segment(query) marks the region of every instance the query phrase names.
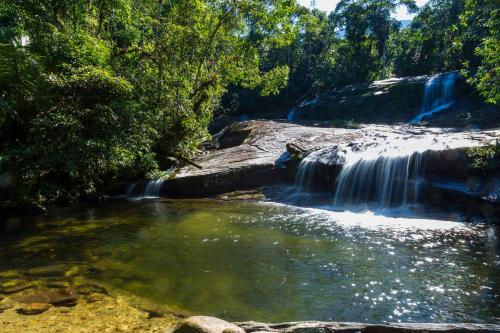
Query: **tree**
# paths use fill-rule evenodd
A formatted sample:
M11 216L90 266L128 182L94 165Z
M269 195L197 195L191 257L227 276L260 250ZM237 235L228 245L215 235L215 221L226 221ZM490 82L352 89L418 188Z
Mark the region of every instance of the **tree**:
M464 6L464 0L431 0L420 10L418 14L413 20L409 28L403 29L398 33L393 35L391 39L392 58L394 59L394 71L397 76L419 75L453 70L457 70L461 67L462 57L461 53L456 51L454 44L454 40L457 35L456 26L459 21L459 17L463 10Z
M469 78L469 82L473 84L488 102L496 104L500 103L500 83L498 77L498 73L500 69L500 10L498 6L498 1L492 0L466 0L464 10L460 18L459 35L455 40L456 44L460 51L464 56L463 62L464 68L464 72Z
M358 50L354 53L358 55L360 47L368 38L373 38L379 58L381 62L380 69L381 72L380 77L384 80L386 76L387 56L387 44L390 34L398 29L399 24L392 16L395 12L398 6L404 6L411 12L415 12L418 8L413 0L341 0L337 6L333 16L337 28L345 30L346 39Z

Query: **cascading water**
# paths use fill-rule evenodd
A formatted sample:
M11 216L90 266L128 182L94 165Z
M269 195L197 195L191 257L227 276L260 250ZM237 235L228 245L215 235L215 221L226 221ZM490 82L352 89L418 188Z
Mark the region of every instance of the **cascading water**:
M362 158L344 165L337 179L337 183L334 198L334 206L372 202L376 202L378 206L383 207L401 206L410 203L415 203L418 201L420 188L422 181L421 165L422 159L422 153L416 152L412 154L399 156L381 156L375 159L364 159Z
M296 175L295 186L297 192L331 192L333 197L333 208L343 208L350 205L366 204L373 208L393 208L422 202L424 187L426 183L426 173L449 160L455 158L453 154L441 154L441 152L477 145L474 132L466 133L458 133L450 130L409 126L395 126L389 127L370 125L365 126L355 133L355 137L352 141L331 146L311 153L301 161Z
M313 99L311 100L305 100L301 102L298 106L294 106L290 111L287 116L287 120L289 121L293 121L297 120L298 114L300 109L306 107L315 105L318 101L318 99Z
M161 195L161 191L164 181L162 180L152 180L147 182L144 188L144 192L138 195L138 190L140 187L141 182L136 182L129 186L127 193L127 197L142 198L159 198Z
M423 102L419 113L415 118L410 121L410 123L417 123L422 121L426 117L431 116L436 113L444 110L450 107L454 102L454 90L457 73L453 72L448 73L443 73L432 76L427 82L425 86Z
M323 189L328 181L324 173L334 169L331 165L343 164L334 181L330 181L334 194L333 205L337 207L355 204L375 203L378 207L389 207L400 206L418 201L422 179L422 165L423 153L418 151L399 154L393 151L370 154L351 153L346 156L342 154L342 150L335 146L312 153L301 161L295 180L295 185L299 193L311 192L318 188L318 183Z
M154 181L149 181L146 186L144 194L145 197L156 197L154 198L160 197L161 192L161 188L163 184L163 180L152 180Z
M317 183L317 179L329 172L331 168L335 168L338 163L344 159L343 155L339 150L339 146L335 146L320 150L319 150L310 154L303 159L300 164L295 179L295 186L299 192L310 192L318 188Z

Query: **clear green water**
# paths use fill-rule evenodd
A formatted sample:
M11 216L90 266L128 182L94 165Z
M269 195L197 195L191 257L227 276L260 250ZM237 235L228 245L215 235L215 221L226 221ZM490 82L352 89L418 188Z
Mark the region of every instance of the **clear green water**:
M425 220L384 218L368 214L336 213L320 210L264 203L201 201L156 201L116 202L93 208L67 209L51 213L35 221L25 221L17 231L2 235L0 245L0 270L28 268L58 263L76 266L87 276L117 288L197 314L215 315L230 320L255 320L272 322L298 320L457 322L496 322L500 316L500 251L499 230L492 226Z

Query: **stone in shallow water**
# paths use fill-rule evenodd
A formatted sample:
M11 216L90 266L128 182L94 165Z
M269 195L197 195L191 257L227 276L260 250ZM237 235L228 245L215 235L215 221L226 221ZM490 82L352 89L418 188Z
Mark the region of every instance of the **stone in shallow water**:
M28 304L18 309L18 313L26 315L33 315L40 314L48 310L51 306L51 304L45 303L31 303L33 304Z
M71 306L76 305L77 298L77 294L73 289L69 288L60 288L62 289L44 291L18 296L15 299L20 302L28 304L35 303L49 303L55 305L60 305Z
M47 286L50 288L66 288L70 287L70 283L66 281L51 281L47 283Z
M46 295L39 293L33 293L35 294L30 294L18 296L14 298L16 301L27 304L38 303L50 303L50 298Z
M5 299L0 302L0 312L11 308L14 307L14 303L8 300Z
M77 298L77 294L73 289L69 288L60 288L62 289L52 290L44 292L44 295L48 296L50 300L50 303L56 305L64 305L71 306L76 305Z
M225 321L214 317L202 316L194 316L183 320L176 326L166 331L166 333L245 333L242 328L239 327L234 324Z
M89 295L95 293L103 294L105 295L109 295L109 292L103 287L93 284L83 284L76 287L76 291L80 294L85 295Z
M55 265L47 266L33 268L29 269L26 273L27 275L34 276L48 277L55 276L62 276L66 273L67 267L68 269L67 265L59 264Z
M104 300L104 296L100 294L94 293L89 295L84 299L88 302L86 303L92 303L99 302Z
M10 294L17 293L24 290L29 289L34 287L34 284L26 282L27 281L21 280L13 280L2 284L2 291L7 294Z

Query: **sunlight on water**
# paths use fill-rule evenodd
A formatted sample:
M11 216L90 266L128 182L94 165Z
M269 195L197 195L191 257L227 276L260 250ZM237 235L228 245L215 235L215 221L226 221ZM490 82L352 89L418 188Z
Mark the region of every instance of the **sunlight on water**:
M0 270L19 269L62 263L72 267L78 266L82 277L196 314L214 315L230 320L254 320L274 322L296 320L335 320L342 321L491 322L500 315L500 249L497 228L488 225L457 223L445 218L424 217L410 210L339 212L315 208L303 208L274 203L226 202L211 200L187 201L143 201L114 202L98 207L56 211L28 224L16 233L4 236L0 246L3 255Z
M304 208L302 209L311 213L310 218L320 219L324 225L351 227L358 227L368 229L389 229L393 231L399 230L404 231L413 229L424 230L438 230L443 231L447 230L460 231L464 231L468 229L464 223L428 218L422 218L406 209L390 209L364 210L360 212L350 211L328 211L332 208L328 206L320 208ZM447 216L441 216L442 218Z

